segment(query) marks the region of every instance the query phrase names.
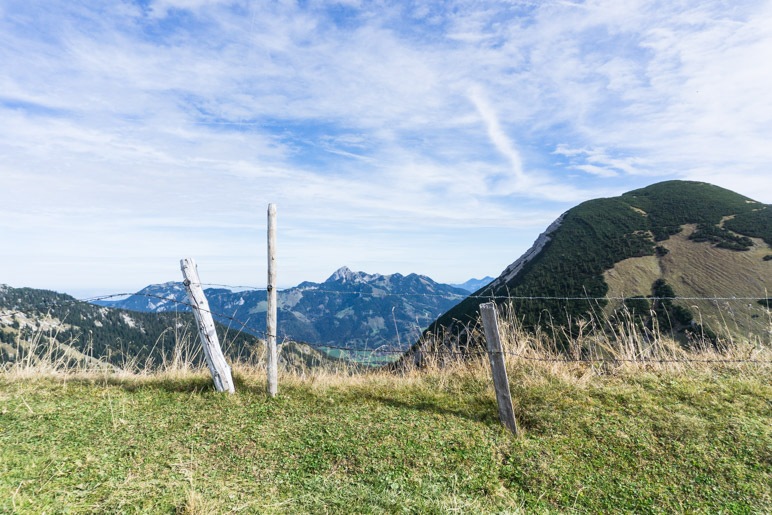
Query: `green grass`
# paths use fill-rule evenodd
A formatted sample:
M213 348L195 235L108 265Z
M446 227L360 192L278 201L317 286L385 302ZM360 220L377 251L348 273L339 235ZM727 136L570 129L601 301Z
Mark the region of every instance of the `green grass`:
M87 375L34 377L0 375L0 512L158 512L162 513L283 512L427 512L638 512L769 513L772 509L772 391L769 369L637 372L599 375L566 366L559 372L510 363L510 380L522 435L515 438L498 424L494 394L483 363L399 376L387 374L283 376L278 398L267 398L261 375L244 370L237 374L237 395L216 394L206 374L113 378Z

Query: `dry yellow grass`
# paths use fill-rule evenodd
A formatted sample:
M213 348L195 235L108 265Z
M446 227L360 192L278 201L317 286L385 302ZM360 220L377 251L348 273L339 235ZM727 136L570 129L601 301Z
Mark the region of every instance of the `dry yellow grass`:
M732 341L746 341L759 338L768 344L772 341L772 322L768 309L752 300L738 300L748 298L768 298L772 289L772 261L762 260L769 252L769 247L761 240L753 238L754 246L750 251L740 252L718 248L708 243L696 243L687 239L696 227L692 225L687 225L682 232L659 244L670 251L663 257L649 256L628 259L618 263L603 275L609 287L608 297L629 297L639 295L650 295L652 283L661 278L671 285L679 297L702 299L720 298L729 300L685 300L679 302L693 313L698 322L708 326L719 335ZM610 310L619 306L611 303Z
M707 342L687 349L666 334L642 334L629 318L616 319L615 325L606 331L593 331L592 327L600 322L589 321L585 335L570 340L567 348L559 343L546 331L527 332L513 313L503 310L499 315L500 331L508 368L522 380L543 381L545 377L558 377L580 384L588 382L592 377L656 371L677 373L708 372L729 369L751 373L768 372L772 366L772 347L759 338L731 341L717 347ZM456 383L458 379L487 381L490 373L487 355L481 351L464 354L427 340L423 348L432 350L424 353L419 367L408 365L396 369L368 368L352 363L329 361L320 366L286 366L280 372L280 385L302 384L313 389L374 386L384 388L397 383L404 387L423 382L428 375L439 386ZM4 365L1 374L12 380L45 376L67 380L73 377L109 383L128 382L140 384L147 381L200 381L205 384L208 378L208 369L194 364L195 351L189 338L184 338L158 363L143 363L130 362L121 367L106 364L94 358L75 360L57 358L56 348L37 352L35 358ZM265 361L258 359L231 364L237 382L256 384L265 381ZM471 329L473 349L485 349L485 343L479 326ZM41 340L34 335L32 342L19 342L25 346L40 345ZM599 325L608 325L608 321L602 321Z

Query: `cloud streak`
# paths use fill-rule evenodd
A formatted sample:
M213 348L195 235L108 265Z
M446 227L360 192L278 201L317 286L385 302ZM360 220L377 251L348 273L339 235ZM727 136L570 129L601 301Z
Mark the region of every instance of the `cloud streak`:
M470 93L470 97L485 125L488 136L491 142L502 156L509 162L514 182L511 186L510 191L522 191L526 178L523 169L523 162L520 154L501 126L498 116L486 97L479 87L474 87Z

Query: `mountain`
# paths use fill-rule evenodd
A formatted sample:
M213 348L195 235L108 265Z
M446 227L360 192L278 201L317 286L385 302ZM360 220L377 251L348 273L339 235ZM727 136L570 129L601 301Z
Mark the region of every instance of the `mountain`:
M467 296L468 291L435 282L428 277L415 274L405 275L400 274L386 275L355 272L343 266L322 283L304 282L297 286L278 292L278 337L319 345L353 347L359 349L374 349L384 345L399 350L407 348L436 317ZM265 331L265 317L267 302L265 290L252 290L236 292L220 288L208 288L205 293L215 319L235 329L243 327L245 331L262 337ZM148 312L189 311L187 296L181 282L148 286L127 299L111 302L97 301L103 305Z
M130 296L125 299L119 300L97 300L95 304L107 307L112 307L134 311L143 312L151 312L158 313L163 312L190 311L190 309L186 304L188 300L186 289L182 282L168 282L161 284L148 286L136 294Z
M79 301L68 295L45 290L1 286L0 294L0 360L13 361L22 357L19 355L31 350L30 343L36 344L39 350L46 350L53 346L79 359L86 356L104 360L115 365L122 365L132 362L142 366L150 360L158 364L164 352L170 352L177 341L197 338L196 326L191 313L142 313L98 306ZM224 351L232 356L248 354L257 347L258 341L255 337L233 331L226 337L226 329L220 325L218 329ZM14 347L21 340L22 346Z
M657 326L684 338L692 332L715 336L770 339L769 313L764 300L772 289L772 207L714 185L688 181L667 181L626 193L618 197L587 201L562 214L537 239L531 248L504 270L500 276L438 318L429 330L464 336L468 326L477 319L480 304L491 298L499 305L509 305L527 328L554 328L557 334L576 334L588 318L613 317L624 307L633 312L638 324L651 326L655 313Z
M43 358L70 364L99 363L123 367L151 368L169 359L176 344L180 342L189 354L181 357L197 365L204 362L192 313L146 313L93 305L53 291L25 288L14 288L0 284L0 364ZM263 342L251 335L216 324L221 346L229 361L259 359L264 351ZM282 350L282 361L289 366L324 364L332 361L321 353L302 345L294 344Z
M495 278L488 276L481 279L477 279L473 278L461 284L451 284L451 286L462 289L468 292L474 292L478 290L492 282Z

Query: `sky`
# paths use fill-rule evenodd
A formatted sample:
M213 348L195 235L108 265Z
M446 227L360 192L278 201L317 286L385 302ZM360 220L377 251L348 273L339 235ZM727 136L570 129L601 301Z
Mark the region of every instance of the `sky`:
M266 213L269 202L277 205L278 285L289 287L306 280L320 283L341 266L370 273L419 273L448 284L503 272L559 214L585 200L616 195L666 179L700 180L725 187L767 204L772 200L772 1L648 0L373 1L269 0L0 0L0 285L51 289L81 296L136 291L149 284L181 280L180 258L194 257L203 283L264 287L266 282Z

